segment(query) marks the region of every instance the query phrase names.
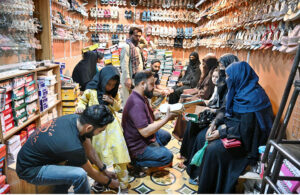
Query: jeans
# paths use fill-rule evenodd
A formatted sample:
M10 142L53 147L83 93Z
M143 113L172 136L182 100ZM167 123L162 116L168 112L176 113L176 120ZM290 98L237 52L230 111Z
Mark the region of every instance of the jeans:
M145 151L141 154L137 155L136 159L135 160L135 164L140 167L158 167L166 165L173 161L173 155L171 151L170 151L165 147L171 139L171 135L167 131L161 130L159 130L156 134L156 142L151 144L150 145L146 147Z
M38 185L55 185L55 193L65 194L68 193L68 189L73 185L74 189L74 193L78 193L89 194L90 192L90 186L88 181L87 174L83 168L79 167L68 166L56 165L44 165L40 170L37 176L33 179L27 182Z

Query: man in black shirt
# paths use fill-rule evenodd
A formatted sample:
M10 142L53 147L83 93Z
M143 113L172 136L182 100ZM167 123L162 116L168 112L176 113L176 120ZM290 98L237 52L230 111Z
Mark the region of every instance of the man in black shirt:
M75 193L90 193L90 186L87 178L87 174L92 178L98 182L104 184L108 187L113 188L118 188L119 184L117 180L111 178L104 172L106 165L100 167L101 172L93 168L87 158L90 154L85 151L94 151L90 143L90 139L86 139L98 134L104 130L108 124L114 120L113 115L107 107L102 105L96 105L87 108L81 115L67 115L54 119L43 125L33 133L19 152L17 160L17 166L16 170L19 177L30 183L38 185L56 185L55 193L67 193L70 186L73 185ZM57 164L65 161L65 165L59 165Z

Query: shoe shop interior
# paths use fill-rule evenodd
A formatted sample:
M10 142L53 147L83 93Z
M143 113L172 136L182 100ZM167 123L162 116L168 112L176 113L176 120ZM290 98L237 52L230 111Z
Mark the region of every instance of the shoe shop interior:
M66 194L70 193L93 194L258 194L300 194L300 74L300 0L0 0L0 11L0 194Z

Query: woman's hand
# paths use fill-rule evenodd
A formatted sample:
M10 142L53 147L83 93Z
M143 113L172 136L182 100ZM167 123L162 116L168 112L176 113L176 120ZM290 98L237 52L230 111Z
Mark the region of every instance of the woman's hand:
M183 86L183 83L182 82L178 82L177 85L179 87Z
M207 137L205 138L209 141L212 141L217 139L220 138L219 130L215 130Z
M84 110L84 108L78 107L77 107L75 111L75 114L81 114Z
M206 137L207 141L209 136L210 138L210 136L212 133L212 132L216 130L216 124L215 126L214 122L212 122L206 133Z
M107 95L103 95L103 96L102 100L107 102L112 105L113 105L114 101L113 98Z

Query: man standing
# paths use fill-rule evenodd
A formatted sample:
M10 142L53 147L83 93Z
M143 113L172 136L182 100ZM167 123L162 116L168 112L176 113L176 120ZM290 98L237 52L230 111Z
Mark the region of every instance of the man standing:
M116 189L119 185L118 181L107 176L105 172L105 165L100 168L101 172L93 168L91 164L87 159L86 152L92 150L90 142L91 137L100 133L106 128L107 124L111 123L114 119L112 114L106 106L100 105L97 105L86 108L80 116L75 114L71 115L67 115L54 119L43 125L32 134L20 151L18 155L16 171L19 177L30 183L38 185L55 185L55 193L68 193L69 186L74 186L74 193L90 193L90 186L88 181L87 174L92 178L98 182L104 184L108 187ZM66 165L57 165L63 161Z
M177 115L168 111L166 117L161 120L155 121L159 117L155 117L149 103L147 98L152 98L154 89L154 77L150 71L143 71L135 74L135 87L132 93L128 99L123 111L122 124L124 131L124 135L131 158L137 167L158 167L170 164L173 158L173 154L164 146L171 140L171 136L167 131L159 129L170 120L174 119Z
M136 27L131 27L129 31L129 35L130 37L126 41L127 44L122 48L120 58L121 62L121 69L122 73L121 75L122 93L123 107L124 107L128 98L130 93L133 80L136 73L143 70L144 64L144 60L141 48L139 46L139 42L142 35L142 30Z

